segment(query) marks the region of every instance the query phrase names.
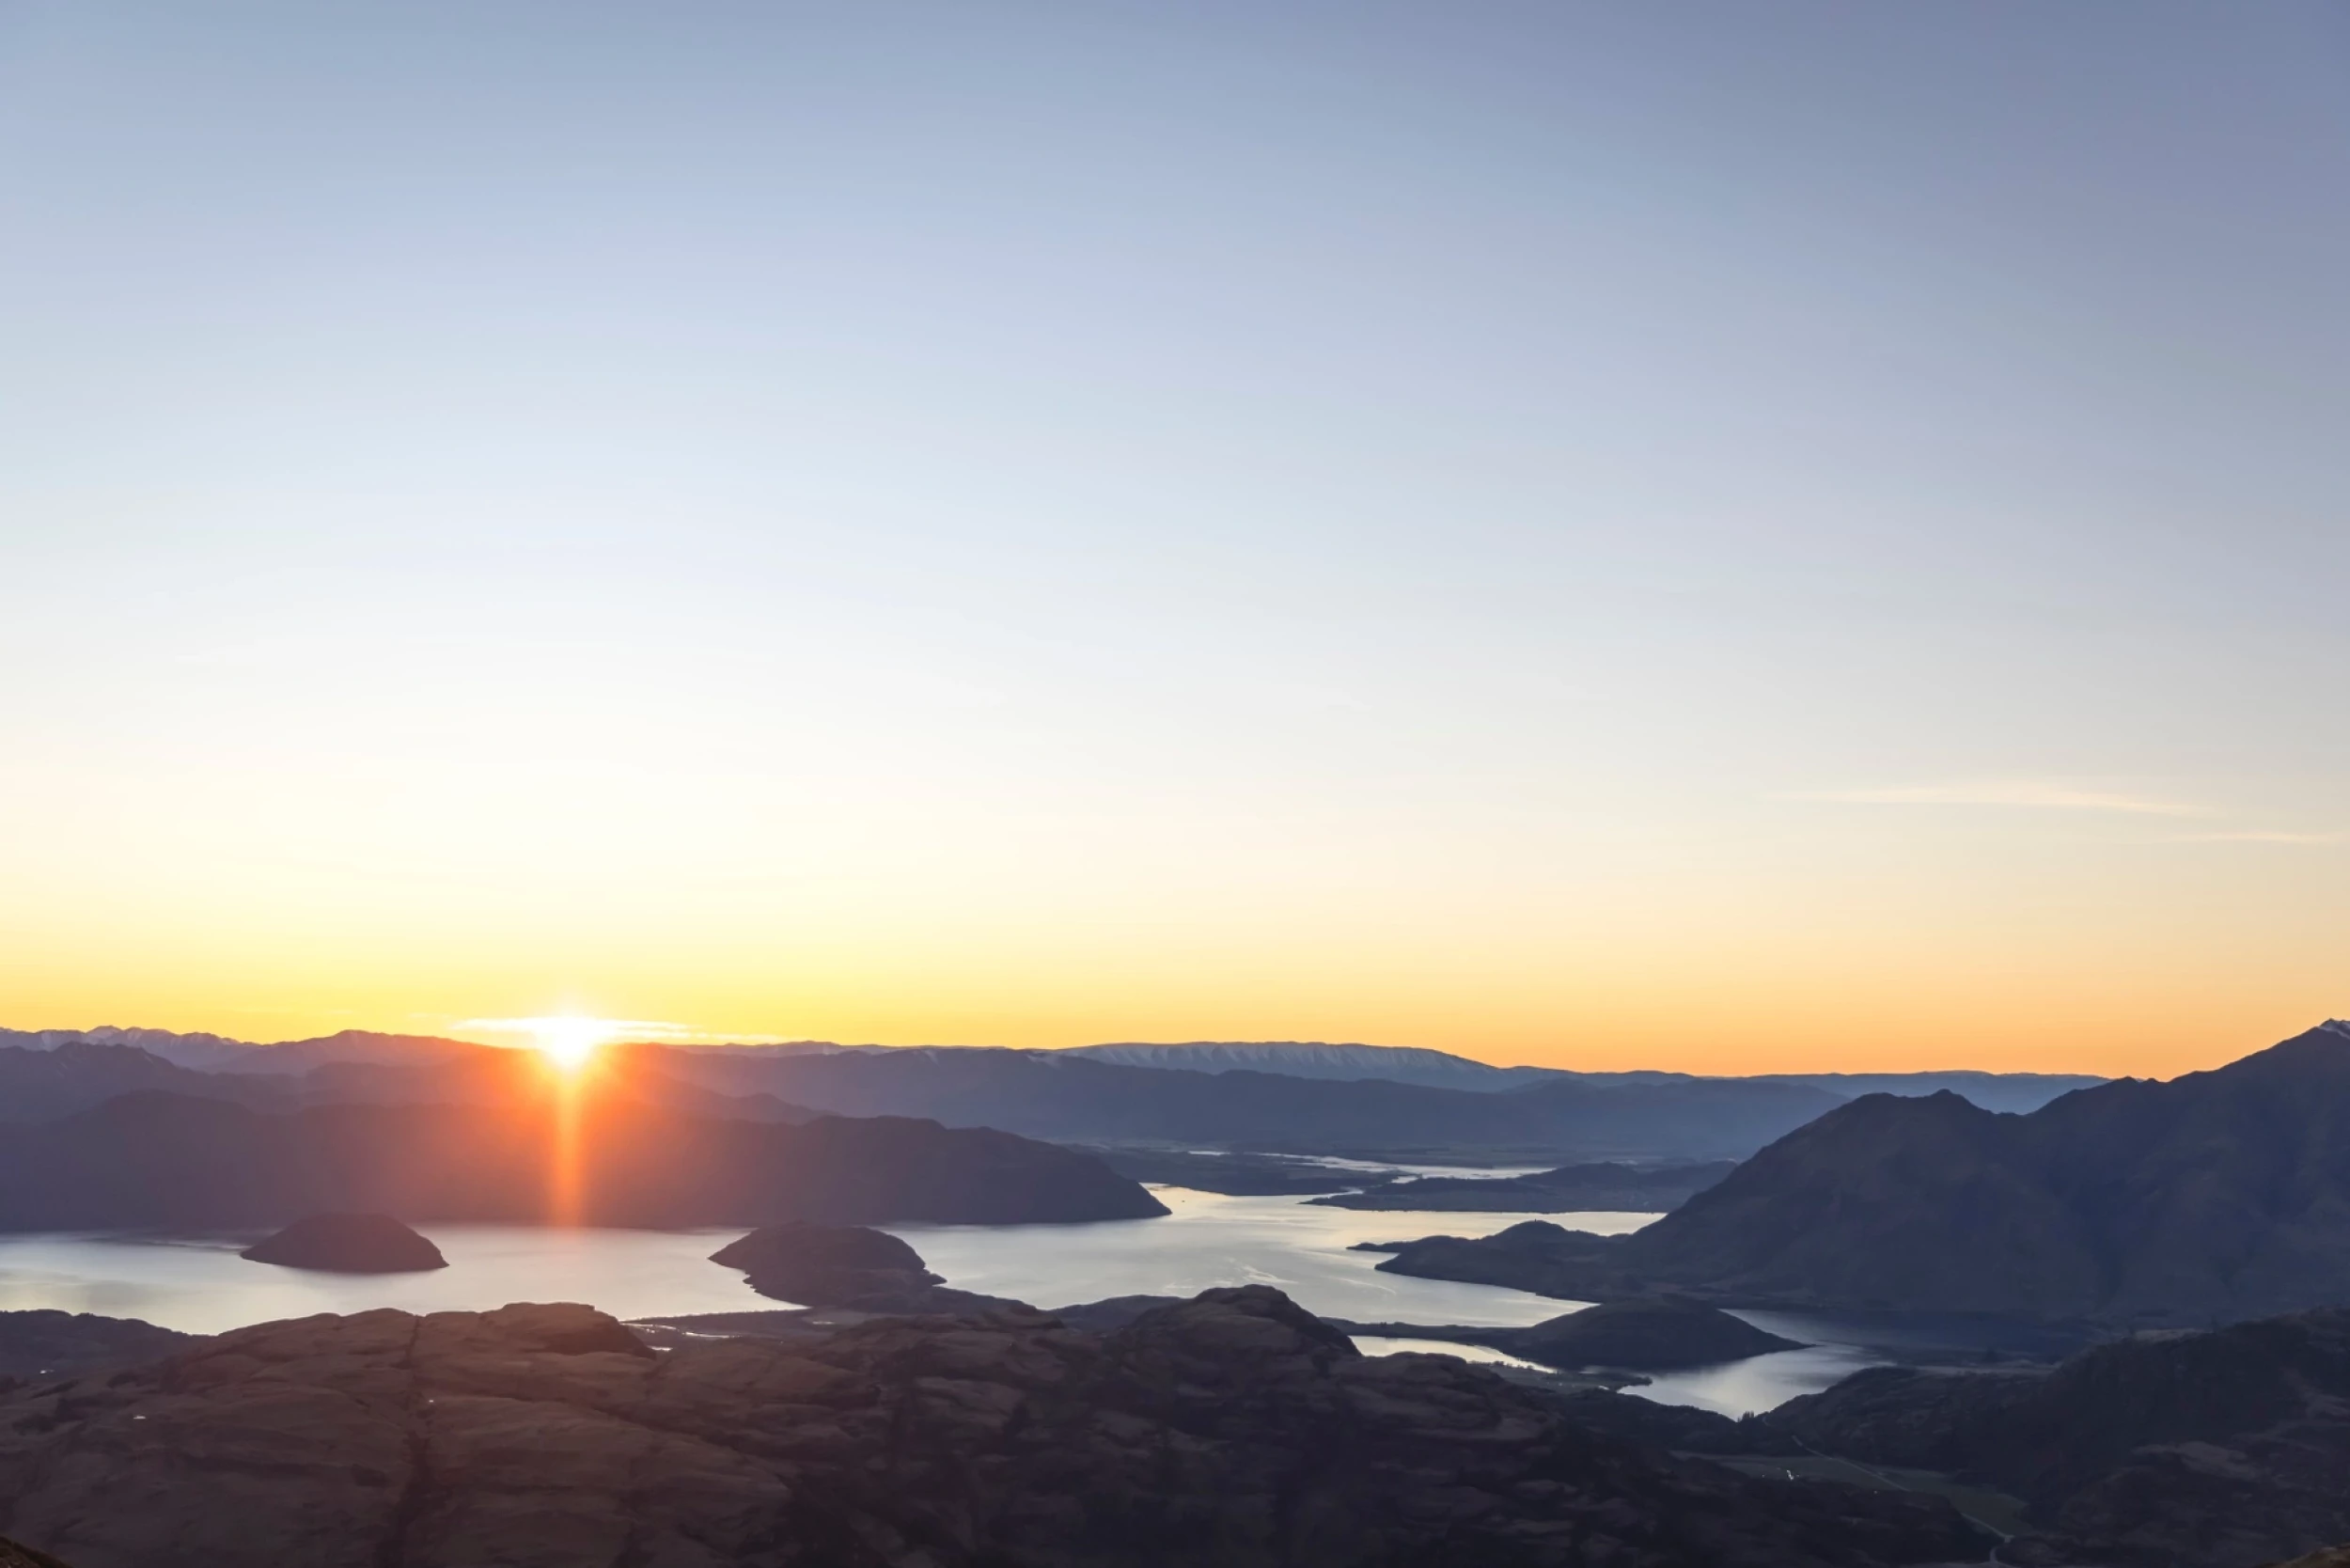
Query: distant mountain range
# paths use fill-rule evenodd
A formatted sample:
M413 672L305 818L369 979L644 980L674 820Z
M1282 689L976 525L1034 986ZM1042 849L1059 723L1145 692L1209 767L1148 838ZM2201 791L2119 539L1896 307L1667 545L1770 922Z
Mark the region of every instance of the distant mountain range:
M1592 1300L1679 1290L1731 1303L2013 1314L2134 1326L2210 1325L2350 1302L2350 1023L2335 1021L2217 1070L2161 1082L2123 1080L2069 1095L2024 1117L1992 1114L1950 1092L1912 1100L1874 1094L1845 1104L1772 1144L1663 1219L1628 1237L1602 1238L1531 1223L1485 1241L1406 1248L1384 1266L1394 1272L1484 1280Z
M1058 1053L1127 1065L1199 1073L1258 1072L1307 1078L1341 1080L1373 1078L1429 1087L1499 1093L1539 1083L1569 1080L1598 1087L1725 1081L1717 1077L1649 1070L1598 1074L1533 1066L1498 1067L1434 1049L1350 1043L1195 1042L1180 1043L1116 1043L1075 1047ZM1746 1075L1731 1081L1788 1084L1825 1090L1845 1099L1872 1092L1917 1096L1949 1090L1994 1111L2029 1111L2060 1095L2107 1080L2082 1074L2003 1074L1961 1070L1893 1074L1783 1074Z
M1403 1160L1463 1157L1552 1165L1577 1154L1644 1159L1706 1159L1741 1156L1842 1102L1827 1091L1796 1085L1703 1079L1622 1084L1549 1077L1503 1093L1432 1088L1380 1079L1325 1080L1238 1070L1214 1074L1122 1065L1073 1053L969 1048L765 1056L750 1051L636 1047L666 1074L733 1096L758 1093L843 1115L925 1115L956 1124L995 1126L1057 1141L1274 1151Z
M736 1120L801 1122L819 1115L922 1117L963 1127L993 1127L1054 1141L1559 1163L1555 1156L1583 1153L1653 1160L1719 1159L1742 1155L1841 1103L1830 1092L1797 1085L1707 1079L1598 1085L1559 1077L1499 1094L1424 1088L1375 1079L1333 1081L1249 1073L1209 1074L1132 1067L1055 1053L967 1049L785 1054L642 1045L610 1048L603 1058L627 1070L638 1097L670 1108ZM0 1122L43 1121L94 1107L126 1092L157 1091L271 1110L349 1104L498 1104L512 1096L516 1074L536 1073L534 1054L438 1040L385 1049L375 1037L360 1043L369 1060L325 1060L304 1071L201 1072L166 1061L139 1046L71 1039L44 1049L0 1046ZM260 1059L294 1066L332 1050L309 1043L257 1048Z
M333 1035L273 1043L247 1043L208 1033L184 1033L150 1028L104 1027L84 1030L0 1031L0 1048L47 1050L73 1043L133 1047L175 1065L199 1072L258 1073L298 1073L331 1062L414 1066L446 1060L484 1047L441 1037L391 1034L353 1029Z
M1272 1151L1402 1159L1462 1156L1547 1164L1580 1158L1685 1161L1739 1158L1843 1103L1862 1086L1922 1094L1953 1088L1994 1108L2033 1107L2094 1079L2037 1074L1920 1074L1850 1079L1832 1074L1709 1077L1657 1072L1585 1074L1541 1068L1496 1068L1441 1052L1370 1045L1286 1043L1103 1045L1054 1051L977 1047L879 1047L805 1042L776 1045L616 1047L661 1081L665 1102L687 1106L695 1093L740 1102L725 1113L787 1121L816 1113L918 1116L1063 1141ZM514 1054L448 1039L357 1031L267 1045L141 1028L0 1032L0 1120L31 1120L92 1104L131 1088L156 1088L260 1105L464 1097L474 1063ZM46 1071L28 1059L37 1052L55 1058ZM102 1051L145 1053L149 1064Z
M1380 1079L1426 1087L1494 1092L1553 1077L1577 1075L1542 1067L1497 1067L1434 1049L1347 1043L1280 1042L1246 1043L1197 1042L1179 1043L1109 1043L1070 1048L1062 1054L1128 1066L1211 1074L1243 1071L1325 1080ZM1667 1074L1604 1074L1625 1081L1660 1077Z

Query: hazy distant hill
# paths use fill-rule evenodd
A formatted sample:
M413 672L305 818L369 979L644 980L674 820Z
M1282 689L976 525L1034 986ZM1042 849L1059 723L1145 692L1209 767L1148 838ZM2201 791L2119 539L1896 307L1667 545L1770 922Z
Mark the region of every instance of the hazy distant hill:
M1201 1042L1167 1044L1120 1043L1076 1047L1060 1053L1126 1065L1203 1073L1250 1071L1317 1079L1377 1078L1431 1087L1501 1092L1566 1079L1595 1087L1732 1081L1792 1084L1825 1090L1845 1099L1874 1092L1919 1096L1949 1089L1993 1111L2029 1111L2069 1091L2107 1081L2086 1074L2002 1074L1960 1070L1893 1074L1775 1074L1731 1077L1654 1071L1591 1073L1531 1066L1499 1067L1437 1050L1353 1043Z
M0 1047L41 1052L74 1043L129 1047L140 1050L174 1065L196 1071L211 1071L228 1063L249 1059L257 1045L217 1035L108 1026L80 1030L30 1030L0 1029Z
M2226 1067L2165 1082L2123 1080L2073 1093L2026 1117L1991 1114L1950 1092L1918 1100L1873 1095L1845 1105L1771 1145L1669 1215L1635 1235L1610 1240L1529 1230L1506 1244L1465 1244L1517 1260L1398 1256L1396 1272L1515 1268L1557 1294L1609 1295L1642 1290L1685 1289L1730 1300L2085 1318L2121 1324L2200 1325L2350 1302L2350 1024L2333 1022Z
M1749 1082L1792 1084L1825 1090L1845 1099L1874 1092L1917 1096L1950 1089L1991 1110L2029 1111L2066 1092L2106 1081L2096 1076L1954 1070L1895 1074L1782 1074L1724 1076L1658 1071L1587 1072L1531 1066L1500 1067L1429 1048L1300 1042L1200 1042L1177 1043L1121 1043L1024 1053L1191 1073L1257 1072L1317 1080L1376 1080L1496 1093L1562 1079L1595 1087L1694 1082ZM480 1047L440 1037L349 1030L326 1036L260 1045L215 1035L108 1027L85 1030L0 1031L0 1047L47 1049L70 1042L132 1045L178 1065L200 1071L297 1073L326 1063L351 1061L400 1066L429 1065ZM801 1041L792 1043L682 1047L766 1059L1004 1049L995 1047L890 1046Z
M1129 1066L1204 1073L1248 1071L1305 1078L1344 1080L1376 1078L1428 1087L1496 1091L1557 1074L1555 1070L1537 1067L1502 1068L1433 1049L1345 1043L1198 1042L1180 1043L1108 1043L1071 1048L1062 1054Z
M637 1097L678 1110L754 1121L804 1121L823 1111L849 1116L908 1115L1058 1140L1351 1153L1462 1152L1514 1159L1581 1153L1655 1159L1738 1157L1840 1103L1828 1092L1793 1084L1669 1078L1623 1083L1557 1076L1509 1095L1432 1089L1378 1079L1334 1081L1245 1072L1212 1074L1118 1065L1067 1053L972 1049L837 1051L697 1050L642 1044L611 1049L608 1059L627 1064ZM344 1104L499 1104L540 1076L534 1053L412 1037L348 1035L284 1046L251 1047L245 1071L198 1073L133 1046L69 1040L44 1050L0 1046L0 1121L42 1121L90 1108L125 1092L156 1090L270 1108Z
M128 1092L159 1091L261 1103L287 1103L283 1085L188 1070L130 1044L102 1043L74 1039L42 1049L0 1044L0 1122L39 1121L70 1115Z
M328 1036L272 1043L246 1043L213 1034L183 1033L159 1029L104 1027L85 1030L0 1030L0 1048L47 1050L80 1043L136 1048L175 1066L204 1073L300 1073L326 1063L352 1062L412 1066L446 1060L483 1047L441 1037L390 1034L353 1029Z
M421 1067L462 1058L485 1048L473 1043L431 1036L392 1034L352 1029L323 1037L246 1047L244 1055L220 1059L219 1071L244 1073L302 1073L322 1065L352 1063L392 1067Z
M1759 1081L1795 1083L1826 1090L1851 1099L1874 1093L1914 1098L1949 1090L1986 1110L2022 1114L2031 1112L2067 1093L2111 1081L2098 1076L1950 1070L1904 1074L1763 1074Z
M1439 1151L1537 1158L1565 1154L1696 1160L1739 1157L1843 1102L1827 1091L1793 1084L1693 1079L1608 1084L1560 1075L1505 1094L1432 1088L1380 1079L1325 1080L1239 1070L1214 1074L1120 1065L1076 1053L966 1048L791 1055L634 1046L657 1071L734 1095L764 1091L791 1103L846 1115L918 1114L960 1125L996 1126L1040 1137L1097 1143L1136 1142L1396 1157Z

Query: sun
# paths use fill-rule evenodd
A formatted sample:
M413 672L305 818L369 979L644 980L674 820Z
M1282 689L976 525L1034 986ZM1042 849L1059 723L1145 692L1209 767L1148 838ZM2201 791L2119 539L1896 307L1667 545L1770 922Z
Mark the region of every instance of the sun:
M606 1021L591 1018L565 1016L532 1019L529 1024L536 1048L552 1067L566 1074L578 1073L593 1058L598 1049L611 1038L614 1027Z

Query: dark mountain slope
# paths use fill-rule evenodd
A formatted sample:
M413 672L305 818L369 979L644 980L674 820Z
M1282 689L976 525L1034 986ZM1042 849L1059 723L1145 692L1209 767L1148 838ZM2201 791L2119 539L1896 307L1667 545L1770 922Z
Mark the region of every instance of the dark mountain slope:
M395 1034L352 1029L328 1036L247 1047L243 1053L217 1058L216 1071L244 1074L300 1074L331 1063L361 1063L393 1067L429 1066L486 1049L478 1044L441 1037Z
M1622 1240L1520 1238L1512 1245L1547 1293L1591 1296L1676 1288L1724 1300L2092 1319L2112 1324L2207 1325L2350 1302L2350 1025L2332 1023L2224 1068L2159 1084L2127 1080L2075 1092L2029 1116L1996 1116L1948 1093L1919 1100L1869 1095L1782 1138L1653 1225ZM1382 1267L1407 1274L1460 1265L1458 1245L1445 1253L1404 1251Z
M1086 1155L988 1129L951 1130L919 1120L825 1118L799 1126L694 1116L612 1093L591 1095L574 1115L554 1095L499 1105L339 1105L270 1114L218 1101L158 1094L126 1095L75 1118L24 1129L0 1143L0 1230L262 1228L321 1211L393 1213L414 1220L542 1221L550 1218L627 1226L753 1225L803 1217L844 1223L1054 1221L1149 1216L1166 1212L1144 1189Z
M1918 1100L1866 1096L1777 1143L1622 1247L1622 1266L1653 1278L1701 1277L1710 1291L1722 1295L1831 1302L1846 1306L2075 1316L2094 1312L2107 1297L2093 1217L2076 1211L2015 1149L2015 1123L1947 1093Z

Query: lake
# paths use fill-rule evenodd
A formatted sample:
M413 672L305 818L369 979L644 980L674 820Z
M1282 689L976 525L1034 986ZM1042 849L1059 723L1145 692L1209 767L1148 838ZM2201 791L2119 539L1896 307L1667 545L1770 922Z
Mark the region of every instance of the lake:
M739 1228L682 1232L439 1224L426 1229L452 1266L420 1275L334 1276L248 1262L236 1255L253 1238L33 1234L0 1237L0 1310L46 1308L141 1319L187 1332L209 1333L272 1319L390 1307L414 1311L484 1309L515 1301L581 1301L627 1319L752 1309L767 1305L736 1274L706 1261ZM894 1227L950 1285L1052 1308L1131 1294L1185 1295L1214 1285L1271 1284L1316 1313L1361 1321L1522 1326L1574 1309L1574 1304L1493 1287L1378 1274L1380 1255L1348 1250L1357 1242L1490 1233L1532 1217L1608 1234L1629 1232L1657 1216L1633 1214L1530 1215L1355 1211L1308 1204L1292 1197L1236 1197L1159 1187L1168 1217L1074 1225ZM1811 1347L1658 1378L1641 1395L1737 1414L1763 1409L1888 1357L1853 1342L1817 1342ZM1785 1314L1742 1313L1770 1331L1823 1341L1837 1326ZM1439 1349L1478 1360L1508 1359L1496 1352L1412 1341L1365 1341L1366 1351Z

